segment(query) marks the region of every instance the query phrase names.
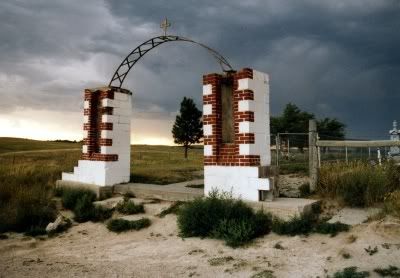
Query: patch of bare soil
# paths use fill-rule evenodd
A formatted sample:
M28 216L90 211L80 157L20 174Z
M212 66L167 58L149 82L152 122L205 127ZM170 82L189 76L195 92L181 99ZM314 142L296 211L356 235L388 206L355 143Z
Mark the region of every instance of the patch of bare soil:
M389 265L400 267L400 220L389 219L358 225L352 228L350 232L340 234L333 238L323 235L312 235L308 237L287 237L271 234L257 240L248 247L235 249L228 247L221 241L209 239L189 238L185 239L179 238L175 215L168 215L162 219L154 216L171 204L167 202L153 203L145 203L146 213L134 217L148 216L152 221L152 225L147 229L117 234L107 230L105 224L90 222L73 226L70 230L53 238L35 239L16 234L8 234L8 238L0 240L0 277L144 277L253 277L323 277L347 266L357 266L362 270L372 271L375 267L385 267ZM372 254L366 250L378 250Z

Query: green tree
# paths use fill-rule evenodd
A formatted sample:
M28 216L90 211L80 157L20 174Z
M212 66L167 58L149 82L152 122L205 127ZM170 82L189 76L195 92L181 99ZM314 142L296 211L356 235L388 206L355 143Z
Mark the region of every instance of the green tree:
M172 130L174 141L177 144L183 145L184 149L184 157L187 158L188 149L192 144L196 143L200 143L201 138L203 137L202 122L201 120L202 116L202 111L198 110L193 100L189 98L184 97L181 103L180 112L177 116L174 124Z
M333 140L344 139L345 137L345 127L347 126L336 119L325 118L317 121L317 128L318 134L320 139L325 140Z
M283 133L308 133L308 125L310 119L315 119L315 115L311 113L302 110L294 104L288 103L285 108L281 116L275 117L271 117L270 121L272 134ZM317 129L320 139L343 139L345 136L345 124L340 122L336 119L325 118L317 121ZM309 138L305 137L301 139L299 137L296 141L292 141L290 145L299 147L301 150L307 143ZM285 141L285 136L281 138Z

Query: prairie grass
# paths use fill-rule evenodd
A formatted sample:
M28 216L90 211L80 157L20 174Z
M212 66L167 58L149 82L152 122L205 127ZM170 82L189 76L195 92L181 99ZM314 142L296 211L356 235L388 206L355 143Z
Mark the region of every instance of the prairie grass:
M196 146L189 150L188 159L185 159L183 155L183 147L161 146L151 146L135 145L132 146L131 165L131 182L141 183L162 184L160 185L181 182L198 178L202 178L202 173L199 171L203 170L203 150L202 146Z
M323 197L335 198L341 200L345 205L359 207L371 206L378 203L382 203L388 194L400 188L400 168L390 161L385 163L381 166L371 165L365 162L358 161L354 161L347 164L342 162L323 165L320 170L319 180L316 188L316 192Z
M54 142L41 141L12 138L0 138L0 231L18 231L25 232L31 230L35 233L49 223L54 220L57 213L52 201L55 192L54 187L56 180L61 179L61 172L71 172L81 156L80 143ZM183 149L179 147L134 145L132 149L131 158L131 168L133 181L163 184L178 182L201 177L202 163L202 146L196 146L189 151L189 159L183 159ZM102 221L110 214L96 206L92 220ZM74 205L66 205L74 211L76 201ZM86 221L87 217L80 214L82 221ZM78 147L78 150L59 150L57 149L73 149ZM82 202L81 206L90 202Z
M145 212L144 205L142 204L136 204L131 200L127 197L124 196L124 199L117 204L116 209L119 212L123 214L131 215L132 214L144 213Z
M56 216L56 211L55 206L51 200L55 181L61 177L61 172L71 168L79 154L76 152L53 152L49 153L42 152L38 153L19 154L14 157L14 155L2 155L0 158L0 231L8 231L27 232L31 231L32 234L37 234L39 230L43 230L49 222L52 222Z

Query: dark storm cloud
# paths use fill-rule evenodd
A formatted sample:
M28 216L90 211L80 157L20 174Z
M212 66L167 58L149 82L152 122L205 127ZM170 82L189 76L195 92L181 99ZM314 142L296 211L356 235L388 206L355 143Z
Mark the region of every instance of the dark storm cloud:
M19 105L39 109L79 111L83 88L108 83L113 71L127 53L144 40L160 34L159 23L166 15L173 23L170 33L187 36L204 43L223 53L235 68L249 66L269 73L271 77L271 107L274 114L281 112L283 106L290 101L320 116L336 117L347 123L351 135L361 137L366 136L379 137L386 133L393 119L400 119L398 108L400 101L400 34L400 6L397 0L374 1L370 0L334 1L307 0L301 1L177 1L132 1L128 0L102 1L12 1L0 2L0 95L8 104L0 104L1 113L6 113ZM134 67L124 86L134 91L135 116L159 118L172 118L183 96L189 96L201 103L201 75L206 72L219 71L218 65L204 50L181 43L170 43L155 49Z

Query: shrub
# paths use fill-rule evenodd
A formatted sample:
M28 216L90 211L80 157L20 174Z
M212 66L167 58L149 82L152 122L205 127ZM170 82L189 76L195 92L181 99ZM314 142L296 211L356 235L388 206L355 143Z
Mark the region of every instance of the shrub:
M178 213L178 225L181 237L190 237L194 236L218 238L224 240L229 246L236 247L244 244L259 236L265 235L270 232L271 216L261 212L255 213L250 207L240 200L235 200L226 194L220 194L215 191L210 196L203 199L196 199L183 205Z
M140 219L135 221L131 221L122 219L114 219L108 222L107 227L110 231L117 232L117 233L130 230L139 230L150 226L151 225L151 221L147 218L142 218Z
M339 232L346 231L350 229L349 225L338 222L334 223L321 222L316 215L310 213L299 216L296 216L287 221L280 219L275 217L272 222L272 231L280 235L288 235L292 236L299 235L307 235L311 233L330 234L332 237L337 235Z
M84 194L83 195L79 195L79 197L75 200L76 202L75 206L73 210L74 214L75 218L74 216L75 221L82 223L83 222L89 221L93 217L94 209L93 201L90 195Z
M384 268L378 268L374 269L374 272L378 273L380 276L385 277L400 277L400 269L397 267L389 265L388 267Z
M300 234L305 234L305 235L309 234L312 230L314 226L315 220L316 222L315 217L311 214L305 214L301 216L300 217L296 216L287 221L285 221L281 219L275 217L272 222L272 231L280 235L287 235L294 236Z
M134 214L143 213L145 212L143 204L140 204L136 205L133 201L129 200L129 196L128 198L124 197L124 200L118 203L116 207L116 210L121 213L124 214Z
M62 203L64 207L64 208L72 210L76 207L77 204L79 199L81 199L85 198L88 202L93 203L96 199L96 194L92 191L87 189L79 188L63 188L61 192Z
M180 201L176 201L178 202L174 202L171 206L166 209L162 210L157 216L161 218L162 218L169 214L177 214L180 208L186 202Z
M350 227L349 225L338 222L334 223L330 223L324 222L316 225L315 230L316 233L325 234L329 234L333 237L337 235L340 232L345 232L349 231Z
M300 197L303 198L307 197L311 194L310 185L308 182L307 183L303 183L299 188L300 193Z
M356 267L352 266L354 267L349 267L345 268L341 271L336 272L333 277L336 278L361 278L370 277L369 272L365 271L358 272Z

